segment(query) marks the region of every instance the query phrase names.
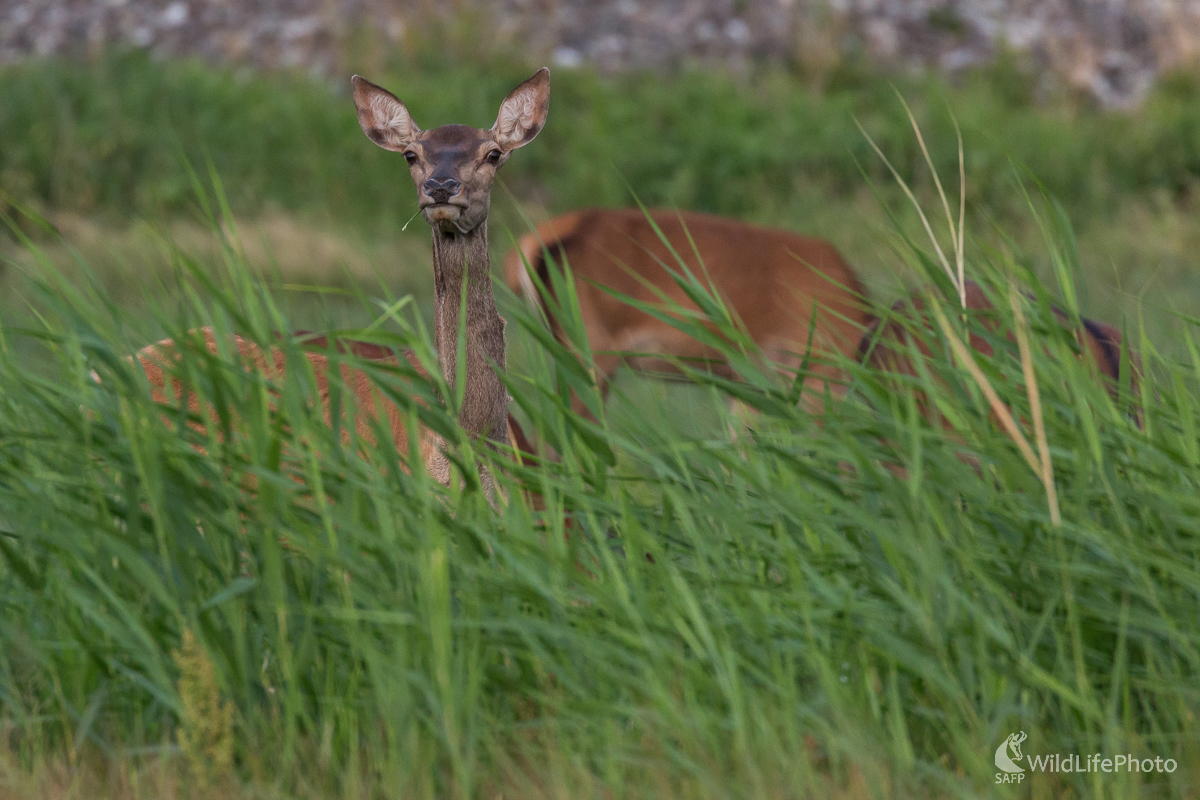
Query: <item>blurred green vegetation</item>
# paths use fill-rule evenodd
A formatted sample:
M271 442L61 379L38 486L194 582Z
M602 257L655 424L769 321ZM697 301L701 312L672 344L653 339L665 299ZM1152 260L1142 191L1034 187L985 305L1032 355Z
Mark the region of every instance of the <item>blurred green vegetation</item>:
M1180 74L1164 80L1136 114L1103 113L1069 98L1037 106L1026 88L1033 79L1003 62L951 86L938 77L883 79L845 65L817 85L794 73L771 69L740 79L716 73L632 74L603 78L582 70L556 70L551 117L539 143L504 170L518 198L537 192L550 209L628 204L631 186L643 201L745 217L786 205L802 184L815 184L831 201L860 192L865 174L882 183L885 174L855 126L858 120L909 180L921 181L921 156L895 90L908 97L942 175L958 169L952 114L966 141L970 202L994 211L1022 205L1011 180L1014 163L1034 176L1075 215L1108 215L1129 194L1190 196L1200 178L1200 77ZM63 209L125 218L186 212L192 195L179 155L197 164L211 157L237 213L257 213L266 208L316 212L374 231L401 226L413 213L401 160L363 144L348 93L348 73L331 84L288 73L261 74L185 61L153 61L143 55L112 55L93 62L33 61L0 68L0 183L9 197ZM424 128L458 120L485 127L492 123L499 98L531 70L512 61L412 57L368 76L396 92Z

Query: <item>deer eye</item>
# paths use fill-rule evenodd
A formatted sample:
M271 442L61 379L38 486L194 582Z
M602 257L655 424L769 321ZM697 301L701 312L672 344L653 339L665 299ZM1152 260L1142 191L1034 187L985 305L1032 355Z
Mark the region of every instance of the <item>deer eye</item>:
M410 166L414 164L417 160L417 156L415 152L411 151L407 151L402 154Z
M486 157L487 161L493 165L498 163L502 155L502 151L498 149L493 149L495 150L490 151Z

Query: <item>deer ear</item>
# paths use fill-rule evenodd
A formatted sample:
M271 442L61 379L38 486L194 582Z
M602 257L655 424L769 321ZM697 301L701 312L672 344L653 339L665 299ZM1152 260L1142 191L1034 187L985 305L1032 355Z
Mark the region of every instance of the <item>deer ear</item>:
M381 147L394 151L403 151L421 132L405 107L394 95L355 74L352 78L353 95L360 126L367 137Z
M495 123L491 131L496 142L502 149L509 151L527 144L535 138L545 123L548 112L549 86L549 70L543 67L531 77L515 88L502 103Z

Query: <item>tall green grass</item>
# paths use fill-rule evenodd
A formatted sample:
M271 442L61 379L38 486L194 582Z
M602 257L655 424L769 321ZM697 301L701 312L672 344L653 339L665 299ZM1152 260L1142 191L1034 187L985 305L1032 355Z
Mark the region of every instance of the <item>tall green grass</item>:
M1075 338L1054 321L1047 299L1073 296L1070 269L1048 288L1003 256L968 261L967 274L1005 297L1011 276L1036 293L1024 307L1062 523L1050 517L1045 483L995 423L976 383L954 367L939 334L920 378L906 384L846 362L850 391L815 418L795 403L797 382L763 368L752 346L697 279L681 275L742 379L734 383L694 370L694 404L648 410L619 428L570 413L572 388L598 407L577 307L560 309L574 342L557 344L531 312L514 311L524 367L507 375L514 410L555 458L523 466L457 434L439 382L329 354L370 371L380 388L454 441L463 468L449 490L435 485L380 431L376 443L343 440L314 407L312 385L287 317L230 246L217 275L177 253L178 298L154 320L126 313L100 289L42 266L32 300L42 324L0 328L0 717L9 786L47 762L112 774L176 775L197 796L263 792L306 797L655 797L1196 796L1198 742L1200 443L1197 426L1200 351L1188 337L1189 362L1171 363L1128 327L1148 366L1142 390L1113 399L1076 356ZM1026 752L1163 756L1181 765L1172 775L1026 774L1028 789L996 787L992 752L1015 730L1027 731ZM216 420L153 404L143 376L125 358L161 327L183 344L177 375L219 411ZM1002 333L1016 324L1000 301L1001 334L990 333L946 296L946 315L958 331L988 336L999 354L980 366L1022 425L1034 420L1016 352ZM192 343L186 331L202 324L283 348L294 368L276 384ZM363 300L379 324L344 334L414 349L432 365L429 335L396 299ZM685 414L728 422L731 397L756 410L751 427L732 440L724 426L662 424ZM509 501L494 512L471 480L473 458L492 462ZM1047 255L1068 265L1072 240L1047 225ZM909 242L908 259L931 280L938 267L927 249ZM918 412L918 389L951 420L949 433ZM41 349L43 370L13 355L25 338ZM678 324L705 336L693 317Z

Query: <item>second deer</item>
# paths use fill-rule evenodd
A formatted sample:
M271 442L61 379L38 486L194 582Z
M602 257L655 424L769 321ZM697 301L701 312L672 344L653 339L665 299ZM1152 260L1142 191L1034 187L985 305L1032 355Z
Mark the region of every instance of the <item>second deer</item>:
M802 363L814 313L812 373L804 399L809 402L823 394L825 381L838 394L840 373L828 358L837 355L853 356L866 326L873 320L866 309L864 289L852 268L832 245L823 240L701 213L668 210L588 209L557 216L521 238L505 262L506 283L533 304L542 303L525 266L548 288L552 286L547 255L558 265L567 264L574 276L582 319L594 357L601 392L622 362L642 371L673 372L677 360L709 364L716 373L730 374L719 354L668 323L647 314L604 291L603 286L645 303L661 304L659 293L688 310L696 308L665 267L679 271L679 258L700 281L711 284L770 361L792 371ZM556 337L563 341L563 327L552 317L548 320ZM577 396L572 402L576 412L587 413Z

